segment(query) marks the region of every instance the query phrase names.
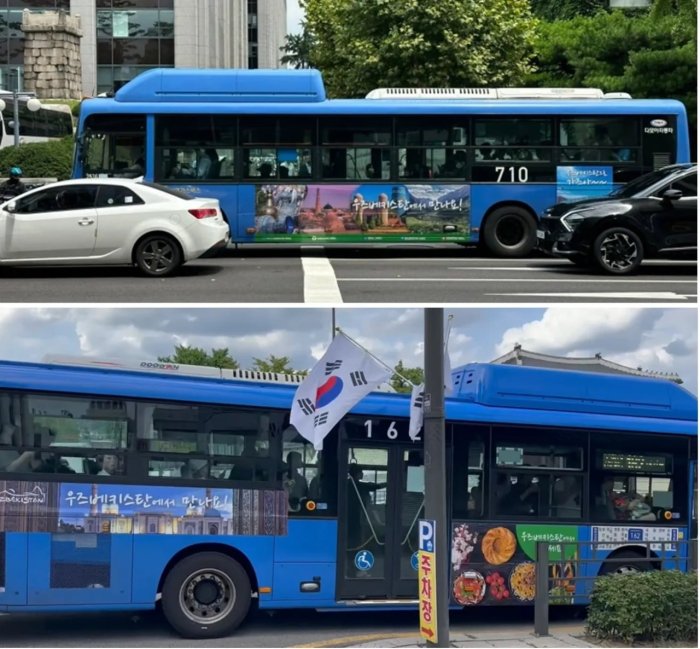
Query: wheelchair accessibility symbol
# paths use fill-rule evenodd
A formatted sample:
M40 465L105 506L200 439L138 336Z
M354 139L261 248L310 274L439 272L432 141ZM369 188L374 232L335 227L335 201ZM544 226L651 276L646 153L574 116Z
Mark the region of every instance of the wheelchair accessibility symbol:
M412 569L418 572L419 562L419 552L417 551L412 554L410 561Z
M354 564L357 569L363 571L368 571L372 569L375 560L373 555L370 551L361 551L356 554L354 560Z

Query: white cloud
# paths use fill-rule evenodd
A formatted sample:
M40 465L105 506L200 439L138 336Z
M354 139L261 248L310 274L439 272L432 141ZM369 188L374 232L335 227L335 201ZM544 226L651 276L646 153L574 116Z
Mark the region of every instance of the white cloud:
M192 345L206 349L226 348L242 367L252 367L253 358L267 358L270 354L289 357L293 368L308 369L322 356L331 340L331 309L312 308L155 308L151 307L109 308L0 308L0 359L38 361L46 354L80 355L136 361L171 355L178 344ZM679 373L688 389L697 393L698 321L696 309L676 308L615 308L606 306L537 308L445 308L445 315L454 314L449 345L452 368L471 362L486 362L511 350L516 342L533 351L566 356L592 356L599 352L611 361L655 371ZM343 307L336 309L336 324L393 368L400 359L408 367L423 367L423 311L419 309Z

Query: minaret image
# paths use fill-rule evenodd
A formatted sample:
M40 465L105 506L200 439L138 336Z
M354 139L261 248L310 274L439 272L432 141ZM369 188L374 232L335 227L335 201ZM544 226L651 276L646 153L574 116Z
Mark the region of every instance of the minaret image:
M315 215L319 215L323 212L321 212L320 192L320 188L316 188L316 198L314 212Z
M95 517L98 513L97 502L98 490L98 486L95 484L91 484L91 494L90 515Z

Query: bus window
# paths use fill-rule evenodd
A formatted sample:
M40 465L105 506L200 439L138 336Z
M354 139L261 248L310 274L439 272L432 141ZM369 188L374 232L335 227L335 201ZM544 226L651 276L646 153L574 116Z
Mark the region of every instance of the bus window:
M623 120L606 117L592 119L561 119L559 134L562 161L609 162L634 162L638 161L639 139L639 120L628 118Z
M86 120L80 153L83 165L83 176L88 177L109 177L117 175L136 164L139 159L144 157L146 138L145 139L146 117L141 115L91 115Z
M542 147L551 147L553 143L552 124L550 119L533 118L505 119L497 118L474 119L475 139L475 160L509 160L538 161L551 160L550 150Z

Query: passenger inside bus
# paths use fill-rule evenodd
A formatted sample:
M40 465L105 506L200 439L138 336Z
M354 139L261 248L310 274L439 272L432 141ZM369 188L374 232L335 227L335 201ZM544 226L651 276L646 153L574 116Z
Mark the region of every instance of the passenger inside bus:
M286 463L287 467L285 471L283 482L284 487L288 495L289 511L296 512L301 510L301 501L308 497L308 483L301 471L302 467L302 457L300 453L296 451L290 451L287 455Z

